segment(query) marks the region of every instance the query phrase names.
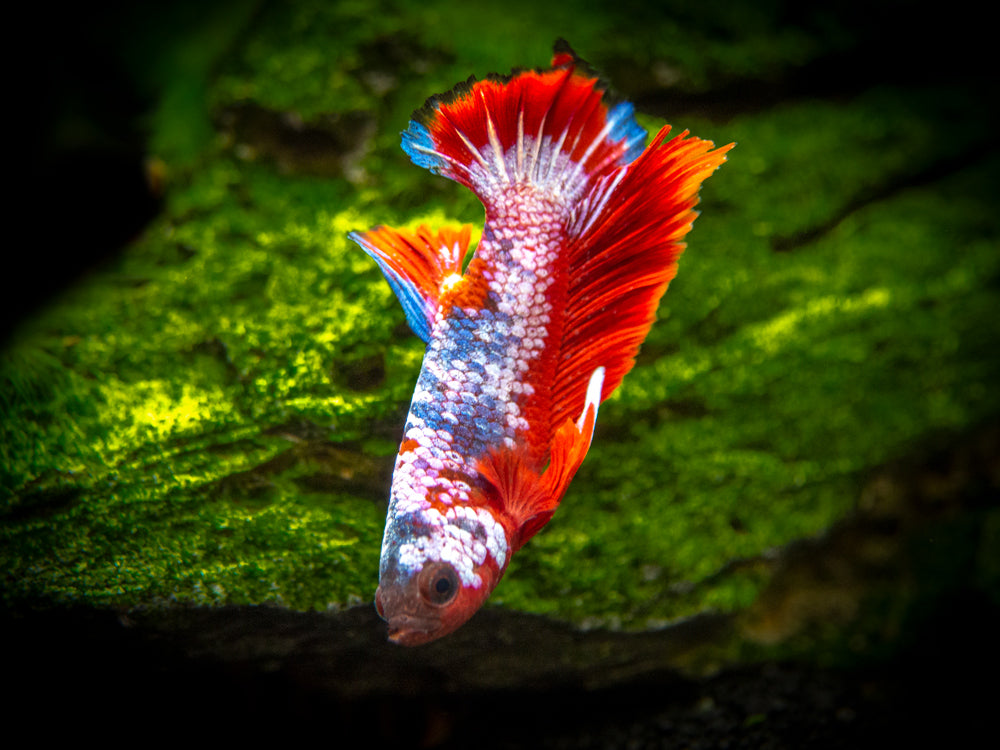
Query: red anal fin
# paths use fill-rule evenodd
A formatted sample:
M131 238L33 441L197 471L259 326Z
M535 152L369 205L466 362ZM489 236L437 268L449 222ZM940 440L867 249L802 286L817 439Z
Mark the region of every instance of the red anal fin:
M583 399L589 376L597 366L606 367L602 400L610 395L633 366L635 357L654 320L658 303L676 272L684 238L697 215L694 208L701 183L723 163L732 144L714 150L712 142L687 136L687 132L667 141L669 126L663 128L644 152L619 175L611 175L595 184L581 203L570 233L576 237L569 253L570 280L563 337L553 388L553 427L572 417Z
M491 487L488 497L503 517L510 520L509 536L513 552L520 548L550 520L586 455L592 440L605 372L603 368L597 368L590 377L583 411L577 421L567 420L557 429L552 439L549 465L541 475L532 467L524 450L504 450L491 452L477 464L480 475Z
M499 449L490 451L477 462L477 469L480 476L487 484L485 498L506 528L512 554L516 551L550 519L558 504L546 491L539 474L532 466L528 453L523 449Z
M463 262L469 248L471 225L465 225L458 228L442 228L435 232L424 224L413 231L381 226L365 232L352 232L348 236L356 242L377 262L403 308L410 327L425 343L429 341L432 323L437 312L442 291L456 277L461 277Z

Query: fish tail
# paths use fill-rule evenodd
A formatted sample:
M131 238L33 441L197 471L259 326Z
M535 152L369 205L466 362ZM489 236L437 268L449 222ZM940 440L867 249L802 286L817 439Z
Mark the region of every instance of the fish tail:
M415 164L472 188L488 209L502 199L506 187L529 184L548 196L569 205L603 177L632 162L642 151L647 135L634 119L634 109L630 103L609 104L602 83L563 41L557 42L551 68L518 72L508 76L492 75L481 81L473 77L445 94L432 97L413 117L402 137L402 146Z

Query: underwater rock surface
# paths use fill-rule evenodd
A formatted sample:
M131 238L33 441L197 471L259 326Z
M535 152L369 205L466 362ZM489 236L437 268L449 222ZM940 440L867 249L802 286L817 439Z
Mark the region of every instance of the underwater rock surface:
M321 2L233 4L198 21L120 18L123 55L158 96L150 118L148 174L162 192L162 211L121 252L19 323L0 350L0 556L4 621L40 649L76 633L39 663L96 670L86 644L105 644L125 675L189 690L203 666L227 687L246 681L268 698L289 688L312 709L379 711L375 696L410 695L408 736L431 745L461 740L466 715L433 702L466 693L522 708L510 690L618 701L658 685L636 742L711 734L709 726L756 738L782 710L719 697L738 682L793 699L803 678L846 747L874 726L835 717L867 716L860 683L837 672L764 671L753 664L777 658L826 667L916 652L946 621L948 633L984 633L963 617L994 624L1000 600L999 389L1000 252L996 112L983 105L975 43L927 61L949 31L907 17L887 37L876 22L894 4L844 2L821 12L708 4L697 12L632 3L568 4L546 11L518 2L467 8L441 0L413 9ZM547 63L553 39L562 35L622 93L638 103L647 130L668 122L737 149L702 192L701 217L635 369L602 410L590 454L553 521L516 557L489 608L445 643L408 655L390 649L371 608L391 465L422 354L376 266L346 240L346 232L378 223L482 222L481 208L457 186L412 165L398 147L398 133L425 98L469 76ZM620 746L629 722L560 746Z

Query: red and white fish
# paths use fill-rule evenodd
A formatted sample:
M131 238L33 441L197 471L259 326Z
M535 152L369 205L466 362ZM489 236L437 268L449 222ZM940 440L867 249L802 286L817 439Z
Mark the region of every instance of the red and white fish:
M478 610L502 576L513 554L549 521L589 449L599 405L621 383L650 327L694 218L699 186L724 160L728 148L682 134L669 140L666 125L645 149L646 132L635 122L631 103L610 104L597 78L564 42L559 41L550 68L462 83L448 93L430 98L402 135L402 146L414 163L471 188L486 207L485 226L475 254L463 272L471 227L406 231L382 226L350 237L375 259L403 306L410 327L427 345L394 470L376 597L377 612L388 622L390 640L409 645L424 643L454 631Z

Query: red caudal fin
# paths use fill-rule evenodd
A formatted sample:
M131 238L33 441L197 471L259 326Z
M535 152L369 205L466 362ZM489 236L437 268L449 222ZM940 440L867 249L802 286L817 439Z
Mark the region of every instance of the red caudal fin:
M463 262L469 247L471 226L466 225L456 228L442 228L435 232L425 225L421 225L414 232L382 226L363 232L350 232L349 237L360 245L378 264L401 304L411 328L425 343L429 341L431 328L438 306L440 294L450 280L461 276Z
M600 365L606 369L601 399L611 394L634 364L634 358L654 319L659 301L676 272L677 260L684 248L683 241L697 214L694 208L701 183L726 160L726 153L734 144L715 149L712 142L688 136L687 131L667 141L669 125L660 131L646 150L627 168L597 181L579 203L570 234L574 237L569 252L570 281L563 337L553 391L553 429L576 414L584 400L590 374Z
M507 186L530 183L553 197L573 201L595 180L631 162L641 152L647 133L634 121L632 104L625 102L609 107L598 79L564 42L559 42L550 69L517 72L509 76L492 76L480 81L471 78L446 94L433 97L415 114L402 138L402 146L413 162L470 187L489 208Z

